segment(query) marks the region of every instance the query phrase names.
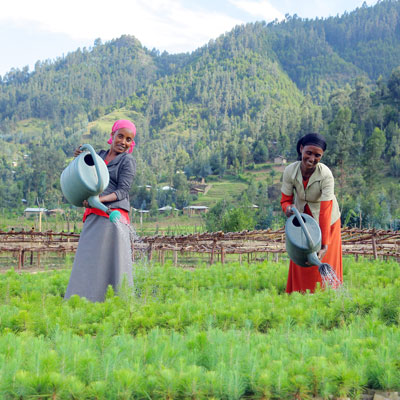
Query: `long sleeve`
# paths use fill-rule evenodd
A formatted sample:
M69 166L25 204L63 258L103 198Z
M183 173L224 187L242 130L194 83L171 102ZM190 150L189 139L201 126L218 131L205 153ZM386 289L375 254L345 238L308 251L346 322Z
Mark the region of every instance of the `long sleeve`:
M333 203L332 199L327 201L321 201L320 205L319 224L321 230L322 240L322 245L329 245L330 243L331 220L331 216Z
M294 196L292 195L287 195L282 192L281 201L280 201L282 209L284 213L286 212L286 208L290 205L293 204L293 200Z
M116 195L118 201L129 198L129 191L131 187L135 175L136 169L135 162L132 157L125 157L118 171L117 186L114 192Z

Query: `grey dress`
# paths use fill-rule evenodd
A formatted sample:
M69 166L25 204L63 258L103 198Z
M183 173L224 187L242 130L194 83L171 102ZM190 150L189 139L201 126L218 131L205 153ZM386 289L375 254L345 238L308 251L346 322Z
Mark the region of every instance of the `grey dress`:
M129 286L133 286L132 269L131 242L130 238L131 230L129 225L121 223L112 223L108 218L94 214L89 214L85 220L79 241L65 298L69 298L73 295L78 295L94 302L104 300L107 289L110 284L117 292L124 280ZM110 176L110 183L102 194L116 193L117 197L116 201L104 204L111 208L118 208L129 211L129 192L135 173L135 161L131 155L124 153L119 155L107 165ZM98 153L104 160L108 152L102 150Z

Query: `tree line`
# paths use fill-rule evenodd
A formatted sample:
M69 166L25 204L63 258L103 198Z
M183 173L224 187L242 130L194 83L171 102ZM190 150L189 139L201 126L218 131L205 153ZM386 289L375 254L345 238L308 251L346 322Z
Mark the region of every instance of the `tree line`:
M1 207L14 208L22 198L33 204L37 198L55 204L61 202L58 178L73 150L80 143L89 123L91 127L88 140L98 148L103 148L109 132L102 121L109 115L123 115L134 119L138 131L136 153L138 171L132 191L132 206L156 209L171 201L183 207L191 201L187 183L188 178L224 177L228 174L238 177L246 170L280 155L292 160L296 158L295 143L305 132L318 131L327 136L329 150L323 160L334 170L345 223L390 227L399 219L399 191L396 182L400 170L399 105L400 96L399 41L395 34L400 6L398 1L385 0L372 7L364 6L340 17L310 20L287 16L285 22L266 24L261 22L237 27L190 54L172 55L146 49L133 37L125 36L103 44L99 38L91 49L80 49L54 61L37 62L34 70L11 70L0 81L0 197ZM261 216L276 212L277 194L267 177L262 188L250 181L248 192L236 201L245 203L244 197L265 207L254 225L262 227L273 222ZM143 191L146 184L153 185L168 184L178 189L169 195ZM387 53L392 54L385 63L375 61Z

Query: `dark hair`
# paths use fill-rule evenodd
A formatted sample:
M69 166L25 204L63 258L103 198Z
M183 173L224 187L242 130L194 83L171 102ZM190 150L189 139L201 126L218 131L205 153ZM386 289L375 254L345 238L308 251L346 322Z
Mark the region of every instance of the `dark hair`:
M301 160L301 154L300 147L302 146L311 145L316 146L320 148L324 151L325 151L327 146L325 138L321 135L317 133L310 133L300 138L297 143L297 147L296 148L298 155L298 160Z

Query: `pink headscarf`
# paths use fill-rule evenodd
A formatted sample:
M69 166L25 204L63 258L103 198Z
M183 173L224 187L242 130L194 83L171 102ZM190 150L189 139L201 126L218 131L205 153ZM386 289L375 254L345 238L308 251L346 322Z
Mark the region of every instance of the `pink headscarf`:
M112 134L119 130L124 128L128 129L132 131L134 138L136 135L136 128L134 124L131 121L123 119L119 119L121 120L118 120L113 124L111 133L110 138L106 143L111 144L113 138ZM132 142L128 151L128 153L132 153L133 149L135 145L135 143L132 139Z

